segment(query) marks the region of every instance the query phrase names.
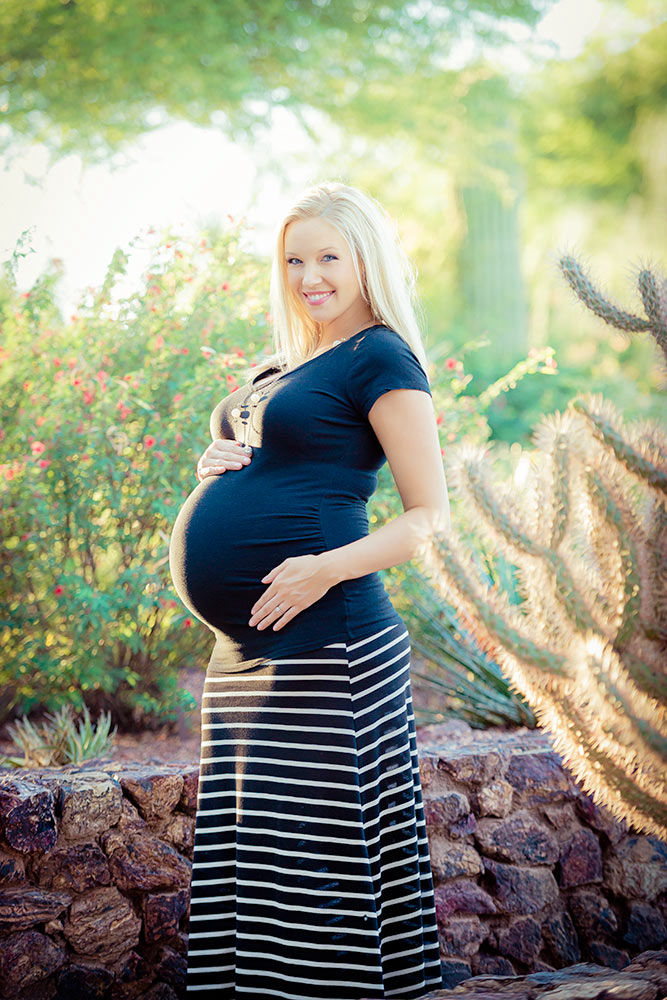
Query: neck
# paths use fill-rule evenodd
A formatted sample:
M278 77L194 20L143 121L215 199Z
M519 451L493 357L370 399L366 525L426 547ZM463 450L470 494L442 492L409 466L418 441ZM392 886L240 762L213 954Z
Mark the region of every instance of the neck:
M354 315L344 315L329 323L322 324L319 331L318 349L332 346L335 341L343 341L368 326L372 325L375 319L370 309L364 303L364 308L356 311Z

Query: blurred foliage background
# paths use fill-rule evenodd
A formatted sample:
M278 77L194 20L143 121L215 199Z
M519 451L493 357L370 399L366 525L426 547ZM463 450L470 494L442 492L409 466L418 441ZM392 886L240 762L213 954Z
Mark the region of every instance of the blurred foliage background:
M660 267L666 205L664 174L667 146L667 28L662 7L654 0L598 0L599 23L577 55L568 59L539 39L539 22L557 5L547 0L474 0L467 2L332 0L203 0L199 4L57 0L5 0L0 7L0 148L7 162L34 142L46 145L54 162L74 151L88 163L107 163L145 134L177 119L220 130L254 151L260 172L289 189L296 166L307 157L312 181L333 177L361 186L378 198L397 220L405 247L417 263L443 447L466 436L492 442L508 476L517 467L540 415L564 408L577 391L602 392L629 417L659 418L664 404L664 378L649 338L612 332L578 305L555 269L558 250L580 253L609 293L632 309L636 304L633 273L646 262ZM181 703L174 678L179 664L203 663L209 637L204 628L185 629L182 609L159 603L170 599L168 579L139 579L164 553L158 545L190 487L193 464L208 440L208 416L223 389L210 366L265 350L268 261L221 224L202 234L211 259L167 234L155 241L154 257L132 294L117 291L132 246L120 249L101 288L85 290L71 320L57 310L58 265L53 264L27 292L17 285L16 264L28 246L17 247L2 276L3 514L2 639L10 696L5 713L81 697L92 707L112 709L121 724L173 716ZM75 491L80 516L105 518L107 537L137 530L137 497L150 493L145 552L122 564L122 544L109 540L94 579L86 554L67 556L66 472L76 478L83 449L77 427L88 420L98 450ZM304 139L294 152L273 148L277 129L287 114ZM94 656L81 608L90 608L84 586L99 588ZM454 659L478 663L448 610L448 634L464 644ZM390 484L383 482L373 518L391 510ZM512 591L512 567L492 566L488 572ZM113 511L134 475L139 477L118 520ZM492 702L513 699L495 673ZM129 573L123 604L114 582L120 566ZM500 719L531 719L517 701ZM391 579L398 593L412 593L406 573ZM54 592L68 572L69 605ZM25 494L25 474L48 483ZM119 462L138 465L115 485ZM132 595L142 594L142 621L132 611ZM73 360L66 379L54 380L65 358ZM565 2L576 33L577 6ZM184 412L172 402L178 394L189 402ZM223 283L239 292L232 307ZM153 624L151 607L160 606L160 624Z

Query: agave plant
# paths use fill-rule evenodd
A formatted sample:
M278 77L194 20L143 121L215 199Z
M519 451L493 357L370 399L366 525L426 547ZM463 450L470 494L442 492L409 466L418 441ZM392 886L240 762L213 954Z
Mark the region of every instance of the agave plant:
M116 729L111 732L111 717L109 713L101 713L96 723L92 723L88 709L84 706L82 718L77 723L73 716L71 706L67 705L52 714L47 713L43 724L36 726L25 716L20 720L8 725L7 730L16 748L22 752L22 756L0 756L0 766L25 767L44 767L74 764L104 756L112 747Z

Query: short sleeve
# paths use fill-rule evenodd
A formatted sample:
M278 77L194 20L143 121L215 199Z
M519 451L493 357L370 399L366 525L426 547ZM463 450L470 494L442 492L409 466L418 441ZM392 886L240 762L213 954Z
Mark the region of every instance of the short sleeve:
M404 339L396 332L388 328L375 328L354 344L347 379L347 394L353 404L365 418L378 398L388 391L399 389L417 389L431 394L428 380L420 361Z

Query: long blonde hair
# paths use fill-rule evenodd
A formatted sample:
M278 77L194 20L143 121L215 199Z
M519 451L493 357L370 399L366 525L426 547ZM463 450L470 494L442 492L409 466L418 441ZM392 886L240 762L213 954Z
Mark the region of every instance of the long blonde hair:
M285 254L285 233L289 223L315 217L324 218L338 230L348 245L364 300L368 303L376 321L390 327L403 337L425 368L426 359L420 326L422 315L416 295L416 271L402 248L395 223L375 199L356 188L339 182L323 182L306 190L283 219L277 232L271 275L270 296L275 352L279 363L291 368L308 359L318 346L321 324L311 318L304 304L294 295L288 284Z

